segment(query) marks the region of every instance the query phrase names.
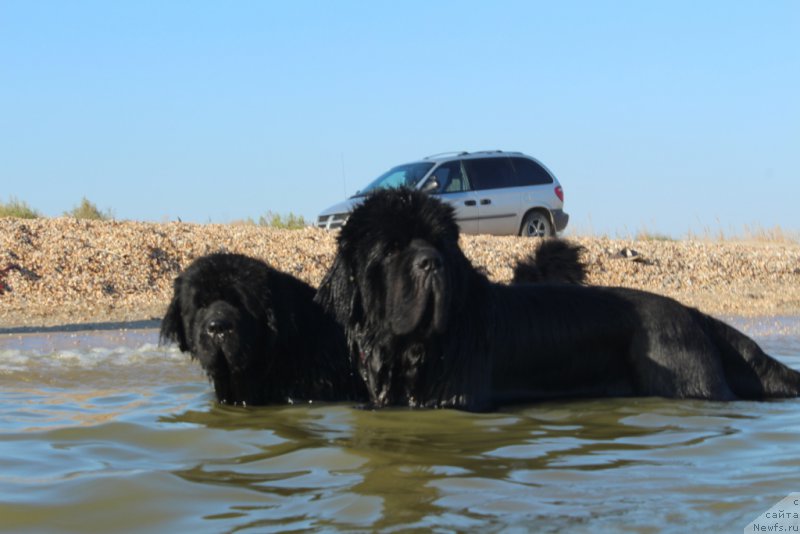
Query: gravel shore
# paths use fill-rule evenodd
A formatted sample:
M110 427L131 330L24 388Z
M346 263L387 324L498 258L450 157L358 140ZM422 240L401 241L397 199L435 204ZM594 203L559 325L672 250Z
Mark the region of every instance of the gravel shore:
M0 218L0 328L114 321L136 321L161 317L171 297L172 279L196 257L216 251L238 252L261 258L276 267L317 286L334 257L336 234L317 229L285 230L249 225L234 225L92 221L65 218L28 220ZM590 284L638 288L669 296L714 315L800 315L800 244L789 242L623 240L594 237L577 237L568 239L584 246ZM493 281L509 282L514 262L533 251L536 241L520 237L462 236L461 245L473 263L485 269Z

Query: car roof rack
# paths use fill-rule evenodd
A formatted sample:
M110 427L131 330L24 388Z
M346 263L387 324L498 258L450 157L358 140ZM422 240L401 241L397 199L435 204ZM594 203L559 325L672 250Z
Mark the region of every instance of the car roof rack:
M471 154L469 155L488 154L506 154L523 155L521 152L517 151L492 150L484 150L482 151L476 151L468 154Z
M523 152L515 151L491 150L482 150L473 152L465 151L455 151L439 153L424 157L423 160L427 160L449 156L475 156L496 154L520 155L524 156Z
M450 152L446 152L438 153L424 157L423 159L426 160L440 157L452 155L461 156L469 154L469 152L465 151L448 151Z

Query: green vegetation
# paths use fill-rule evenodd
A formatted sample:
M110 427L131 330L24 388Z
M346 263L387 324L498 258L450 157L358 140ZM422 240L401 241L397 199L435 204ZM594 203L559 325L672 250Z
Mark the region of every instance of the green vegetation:
M265 226L273 228L292 229L300 229L305 228L308 224L303 217L290 213L284 216L273 212L267 212L265 216L260 216L258 224L261 226Z
M291 213L284 215L268 211L265 215L261 216L257 222L251 218L233 221L231 224L255 225L272 228L283 229L290 229L292 230L306 228L309 224L302 216Z
M701 227L698 232L690 230L683 236L674 237L666 234L651 231L645 227L640 228L636 233L628 232L624 235L617 235L617 239L633 239L643 241L660 241L664 242L688 240L697 240L711 242L726 242L737 241L796 244L800 243L800 232L795 230L786 230L778 226L766 228L757 224L753 225L744 225L740 231L730 227L727 231L720 226L716 229L709 226ZM256 221L252 218L234 221L230 224L246 224L281 229L301 229L312 225L302 217L291 212L287 215L268 211ZM30 207L26 202L10 197L7 202L0 201L0 218L18 218L31 219L44 217L41 213ZM98 220L114 220L113 210L100 211L94 203L83 197L79 205L63 215L79 219ZM607 234L598 235L591 229L573 229L567 237L574 236L593 238L601 237L610 238Z
M655 233L644 230L637 233L634 239L640 241L677 241L677 239L662 233Z
M293 213L286 215L268 211L256 221L251 218L235 221L230 224L248 224L280 229L300 229L310 226L302 215L297 215ZM78 219L103 221L115 219L112 210L101 211L97 206L84 196L78 205L74 207L69 211L64 212L64 216ZM0 202L0 218L7 217L31 219L43 217L40 213L28 206L26 202L11 197L8 202Z
M20 201L13 197L11 197L7 203L0 202L0 218L5 217L10 217L30 219L41 217L39 213L28 206L24 201Z
M744 225L742 230L738 231L732 228L726 232L721 228L714 230L708 227L703 228L702 232L697 233L693 232L688 232L687 239L714 242L725 242L738 241L768 243L780 243L795 244L800 243L800 232L794 231L788 231L776 225L770 228L765 228L759 225Z
M96 206L85 197L83 197L80 204L70 211L64 213L65 216L78 219L97 220L106 220L113 219L113 213L109 210L105 212L101 212Z
M577 227L571 228L565 238L575 237L664 242L699 241L714 243L736 242L800 244L800 231L794 230L787 230L779 226L765 227L758 224L744 225L738 229L731 226L725 229L720 225L715 228L708 225L687 231L685 234L668 234L652 230L644 226L633 232L626 228L624 232L619 231L615 234L599 233L590 228L583 228Z

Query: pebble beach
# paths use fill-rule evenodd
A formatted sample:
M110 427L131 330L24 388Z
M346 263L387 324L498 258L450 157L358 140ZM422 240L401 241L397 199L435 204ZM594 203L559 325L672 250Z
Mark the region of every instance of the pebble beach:
M334 258L337 234L314 228L287 230L248 224L205 224L78 220L73 218L37 219L0 218L0 329L86 323L125 322L160 319L169 301L174 277L197 257L217 251L236 252L254 256L313 285L317 286ZM716 316L800 315L800 244L792 241L686 240L630 240L601 237L570 237L566 238L583 246L591 285L633 287L669 296ZM537 241L526 237L461 236L461 246L474 265L483 268L492 280L506 284L511 278L513 263L534 251Z

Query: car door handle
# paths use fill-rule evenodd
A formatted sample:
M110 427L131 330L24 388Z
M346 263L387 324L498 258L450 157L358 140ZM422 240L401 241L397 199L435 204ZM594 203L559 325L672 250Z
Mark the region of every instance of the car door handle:
M481 199L480 202L481 205L487 205L491 204L491 199Z
M474 200L467 200L463 203L467 206L476 206L477 202Z

